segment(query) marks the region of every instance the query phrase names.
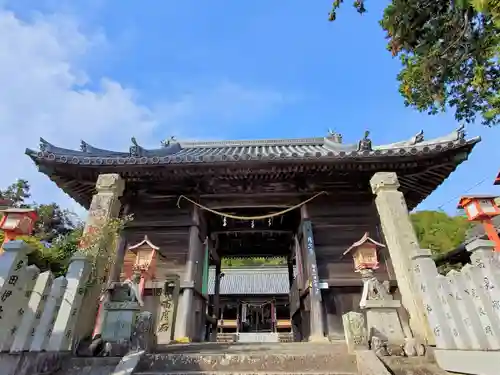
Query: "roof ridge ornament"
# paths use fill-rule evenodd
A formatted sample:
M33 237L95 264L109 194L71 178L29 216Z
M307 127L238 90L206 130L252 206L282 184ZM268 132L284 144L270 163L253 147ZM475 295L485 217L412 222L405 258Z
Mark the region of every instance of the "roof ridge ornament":
M175 136L172 136L168 139L164 139L166 140L161 141L161 146L165 148L170 146L175 143L179 143L178 142Z
M359 141L358 146L358 152L368 151L372 151L372 142L370 138L369 139L370 131L368 130L366 130L364 134L364 137Z
M328 130L328 134L327 139L328 139L336 143L337 143L341 144L343 140L343 137L341 133L337 133L330 128Z
M40 137L39 142L39 148L41 152L44 152L48 151L51 145L51 144L44 139L45 138Z
M423 142L425 140L424 135L424 131L422 128L412 139L412 144L415 145L415 144Z
M461 124L456 130L457 136L457 140L465 139L466 133L465 128L465 124Z
M140 157L142 153L142 148L138 143L135 137L132 137L131 139L132 145L129 149L131 158L132 157Z
M81 140L80 146L80 150L85 153L88 152L88 143L87 143L83 140Z

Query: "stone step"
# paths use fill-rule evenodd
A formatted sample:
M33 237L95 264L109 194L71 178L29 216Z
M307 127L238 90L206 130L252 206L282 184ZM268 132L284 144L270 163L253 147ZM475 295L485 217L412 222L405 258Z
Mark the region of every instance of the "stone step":
M93 358L73 357L64 361L60 370L59 370L53 375L108 375L112 374L116 366L117 366L121 359L120 357L97 357Z
M270 343L248 344L222 344L208 343L177 345L172 345L162 348L163 352L143 355L134 373L145 374L220 373L240 373L244 374L275 373L299 374L304 373L345 374L357 374L355 355L349 355L344 342L319 344L311 343Z
M196 371L194 372L165 372L161 373L155 372L134 372L134 375L352 375L352 373L328 372L292 372L294 373L288 372L244 372L222 371L211 372L201 371Z
M180 344L158 345L155 349L155 353L166 354L176 354L178 353L187 354L191 353L196 354L246 354L250 352L254 352L261 353L270 349L275 353L292 353L303 354L304 352L327 353L335 352L347 354L347 347L344 340L338 340L336 341L316 343L310 342L305 342L255 343L200 343Z

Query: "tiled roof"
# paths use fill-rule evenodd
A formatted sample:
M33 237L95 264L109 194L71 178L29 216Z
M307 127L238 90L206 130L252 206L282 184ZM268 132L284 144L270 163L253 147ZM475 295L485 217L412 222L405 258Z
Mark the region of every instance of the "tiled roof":
M482 223L477 223L479 224L475 224L472 228L467 231L465 243L468 244L477 239L483 239L487 237ZM495 216L492 220L493 224L499 233L500 229L500 216Z
M26 153L37 162L44 160L50 162L93 166L108 165L149 165L185 163L189 164L223 162L241 162L255 160L282 160L368 158L411 156L430 154L472 145L478 142L480 138L465 139L465 133L462 127L446 136L425 141L422 131L408 140L374 147L367 135L358 142L347 144L342 143L342 135L333 133L326 137L295 139L282 139L208 142L179 142L172 140L163 143L162 148L148 149L141 147L133 137L132 144L127 152L119 152L97 148L83 141L78 151L55 146L44 140L40 139L40 151L27 149Z
M223 269L224 276L221 280L220 293L222 295L276 295L289 293L289 280L287 267L249 267L247 268L241 268ZM214 295L215 279L215 269L211 268L209 271L208 288L209 295Z

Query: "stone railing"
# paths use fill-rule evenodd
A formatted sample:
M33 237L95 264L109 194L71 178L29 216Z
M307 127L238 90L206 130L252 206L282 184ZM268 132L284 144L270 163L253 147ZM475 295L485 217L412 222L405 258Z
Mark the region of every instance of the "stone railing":
M436 347L435 354L439 365L446 370L463 373L478 374L497 374L496 364L500 358L500 253L495 252L492 241L477 240L466 246L471 255L471 264L467 264L459 271L451 271L445 276L439 274L429 251L424 249L412 259L413 275L423 301L429 324L435 338Z
M4 252L0 258L0 343L1 351L15 353L28 351L33 352L67 352L73 350L74 333L91 265L86 258L78 254L72 257L66 276L55 278L50 271L41 273L37 266L28 266L28 255L30 248L25 242L16 240L6 243L3 247Z

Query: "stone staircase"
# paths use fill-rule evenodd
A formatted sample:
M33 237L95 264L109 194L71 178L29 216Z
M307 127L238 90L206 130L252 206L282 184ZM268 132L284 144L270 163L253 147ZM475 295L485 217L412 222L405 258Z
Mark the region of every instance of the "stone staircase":
M236 340L236 333L218 333L216 337L217 343L222 343L227 344L234 343ZM279 342L284 343L293 342L293 334L289 332L280 332L279 334L278 332Z
M138 375L197 374L242 374L308 374L351 375L357 374L355 356L348 354L345 341L330 343L266 343L244 344L223 344L207 343L167 346L159 349L159 353L145 354L141 359L134 373Z
M265 375L303 374L330 375L358 375L355 356L347 353L347 349L344 341L329 343L265 343L243 344L202 343L167 345L158 348L156 353L144 354L132 374L139 375L227 375L231 374L248 375L252 374ZM55 375L111 375L120 358L72 358L65 362L63 367Z

